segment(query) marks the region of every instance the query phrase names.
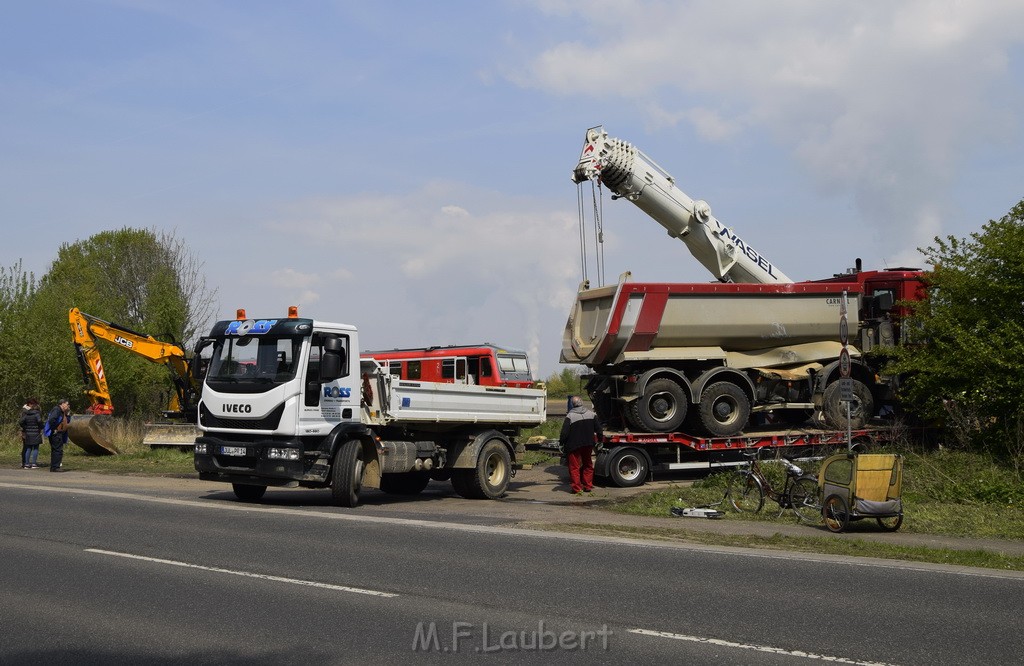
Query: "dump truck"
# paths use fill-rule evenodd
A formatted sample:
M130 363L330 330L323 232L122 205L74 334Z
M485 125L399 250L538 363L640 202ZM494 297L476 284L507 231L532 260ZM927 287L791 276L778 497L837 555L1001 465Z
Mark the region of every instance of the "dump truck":
M69 429L69 440L89 453L99 455L118 453L110 435L111 417L115 411L98 342L101 340L168 368L174 389L164 414L171 422L159 428L160 437L168 437L170 432L180 430L173 436L180 442L186 436L191 444L196 434L194 427L198 394L201 387L202 361L192 362L199 357L198 353L190 358L176 342L160 340L155 337L83 312L77 307L69 310L69 324L85 387L83 391L91 403L83 415L75 416ZM152 435L147 431L147 439Z
M470 381L468 372L459 376L458 367L469 368L474 354L479 368L482 357L501 368L499 348L438 358L427 353L429 346L386 359L387 353L361 355L356 326L299 317L293 306L285 318L251 320L241 309L233 320L218 321L211 330L212 352L199 403L198 425L203 434L195 440L194 462L201 479L231 484L235 496L242 501L260 501L268 487L329 488L337 506L356 507L365 488L378 488L391 494L414 495L423 491L431 480L448 481L463 498L500 498L514 474L519 432L545 421L545 390L532 386L513 385L492 373L490 381ZM438 360L441 373L448 361L452 371L439 376L412 378L410 371L423 372L426 359ZM525 354L506 354L520 363L526 362Z
M681 193L671 175L626 141L610 138L601 126L589 129L572 179L579 187L590 180L638 206L687 247L718 281L710 283L635 283L630 272L623 273L616 284L592 287L588 279L581 283L564 329L560 361L589 368L587 391L606 429L663 434L679 432L725 438L740 435L756 420L795 425L812 421L830 428L863 427L880 409L893 404L896 378L882 376L878 363L864 353L901 343L905 303L920 300L926 295L921 271L915 267L865 272L858 260L854 269L823 280L794 282L774 264L711 214L709 205ZM842 401L839 360L845 331L849 332L851 395ZM846 297L855 303L841 328L841 309Z

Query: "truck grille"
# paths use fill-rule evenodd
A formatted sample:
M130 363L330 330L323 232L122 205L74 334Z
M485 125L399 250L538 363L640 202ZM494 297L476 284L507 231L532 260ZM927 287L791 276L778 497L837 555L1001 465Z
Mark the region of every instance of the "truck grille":
M284 408L282 403L265 417L258 419L231 419L215 416L209 412L204 403L200 409L200 424L205 427L216 428L244 429L257 430L274 430L278 428Z

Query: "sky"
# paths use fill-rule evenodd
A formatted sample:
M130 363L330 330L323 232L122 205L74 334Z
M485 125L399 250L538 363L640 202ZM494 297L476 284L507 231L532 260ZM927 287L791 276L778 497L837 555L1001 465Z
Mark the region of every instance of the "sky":
M216 295L216 318L233 318L237 307L256 318L281 317L295 304L302 316L357 325L364 350L487 342L528 351L539 378L557 371L562 331L582 276L577 188L570 179L588 128L598 125L636 146L673 176L683 193L710 203L713 214L795 281L828 277L862 260L865 269L923 265L920 251L938 236L967 237L1024 199L1024 4L1018 0L878 1L589 0L399 1L35 0L0 5L0 211L4 232L0 263L44 275L61 245L125 227L166 230L187 242ZM626 270L639 282L706 282L712 278L684 247L628 201L603 199L604 276L587 263L591 282L613 282Z

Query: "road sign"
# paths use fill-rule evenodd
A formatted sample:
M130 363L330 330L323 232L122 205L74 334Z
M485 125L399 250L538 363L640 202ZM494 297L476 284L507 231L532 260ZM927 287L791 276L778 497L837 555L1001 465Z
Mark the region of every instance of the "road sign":
M847 402L853 402L855 401L853 386L853 378L845 377L839 380L840 401Z
M849 378L851 375L851 360L848 348L844 347L840 350L839 359L840 376L843 378Z
M839 330L840 334L840 340L841 344L845 347L848 343L848 320L845 314L840 318L840 326Z

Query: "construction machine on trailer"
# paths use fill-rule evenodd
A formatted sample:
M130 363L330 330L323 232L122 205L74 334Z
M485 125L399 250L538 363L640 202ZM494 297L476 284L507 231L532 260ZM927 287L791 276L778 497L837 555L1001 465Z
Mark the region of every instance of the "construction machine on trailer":
M611 436L603 453L613 468L624 443L649 452L654 444L674 454L763 445L781 446L787 439L773 434L745 437L754 426L774 425L782 429L826 429L813 436L794 439L788 445L798 446L829 441L829 430L863 429L879 411L893 407L897 378L883 376L879 361L865 353L901 343L906 304L925 298L922 270L909 268L865 272L860 266L826 279L794 282L773 262L712 215L710 205L680 192L673 177L632 144L609 136L602 126L589 129L571 180L579 186L593 182L596 197L607 187L613 198L629 200L682 242L717 281L709 283L635 283L630 272L623 273L615 285L594 285L584 276L564 329L560 362L583 365L590 371L586 390ZM839 367L846 331L850 331L849 367ZM839 381L845 371L850 394L844 395ZM841 326L843 302L854 302ZM659 462L654 456L645 457L646 470ZM580 195L581 220L586 208Z

